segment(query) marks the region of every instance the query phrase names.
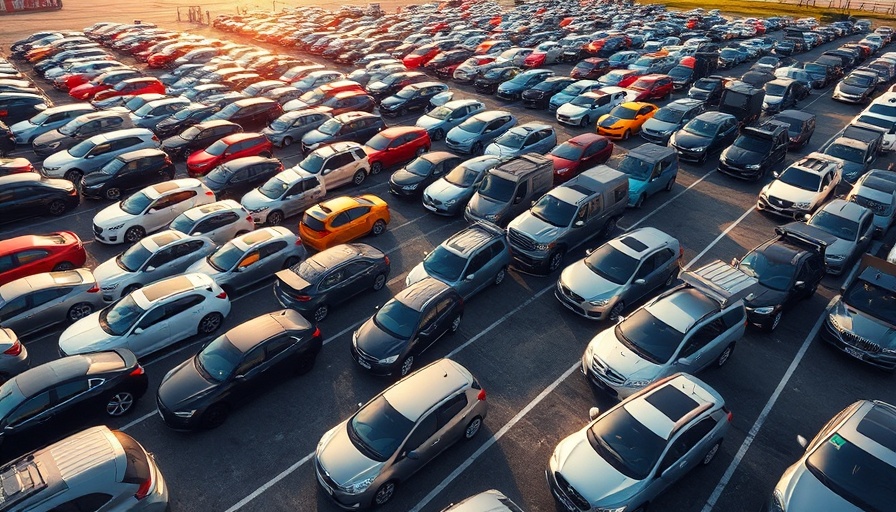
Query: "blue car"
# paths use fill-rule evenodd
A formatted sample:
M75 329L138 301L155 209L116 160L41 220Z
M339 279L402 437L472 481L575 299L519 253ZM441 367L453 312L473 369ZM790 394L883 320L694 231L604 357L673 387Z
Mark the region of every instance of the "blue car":
M554 128L549 124L535 121L512 128L486 147L484 154L508 158L530 153L546 154L557 145L557 137Z
M480 155L487 144L503 134L518 123L516 119L510 112L491 110L476 114L449 131L446 136L446 144L449 150L456 153L465 154Z
M662 190L671 191L674 185L679 168L677 152L671 148L651 143L646 143L629 151L623 158L618 166L618 170L628 175L629 183L629 192L628 207L640 208L648 197Z
M548 108L550 112L554 112L562 105L571 101L578 96L582 94L600 89L603 85L596 80L580 80L569 85L559 92L553 95L550 99Z

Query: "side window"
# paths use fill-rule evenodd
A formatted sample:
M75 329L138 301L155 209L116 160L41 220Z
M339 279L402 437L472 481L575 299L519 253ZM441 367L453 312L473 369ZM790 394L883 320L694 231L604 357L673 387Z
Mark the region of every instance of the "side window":
M324 277L319 286L319 289L323 291L328 290L333 287L344 281L346 274L345 268L341 268L333 271L331 273Z
M811 276L817 275L821 273L823 268L822 262L821 258L817 254L813 254L806 260L804 269L805 268L809 271Z
M606 147L606 143L602 140L592 144L585 149L583 156L587 158L593 156L602 150Z
M357 261L351 263L345 267L345 275L349 278L363 273L372 267L372 263L368 261Z
M335 228L336 227L340 227L346 224L351 220L347 212L342 212L334 218L330 225Z
M721 334L725 329L721 319L718 318L701 327L691 335L681 352L679 357L689 357L703 348Z
M716 422L710 417L704 419L680 435L672 445L663 460L659 468L660 472L665 471L689 452L705 437L711 432Z
M0 322L5 321L27 310L28 310L28 301L26 295L22 295L5 303L0 310Z
M263 259L275 254L283 250L288 246L287 242L282 240L278 240L267 244L259 248L260 259Z
M170 318L187 310L199 304L205 299L200 295L192 295L175 300L169 303L164 306L164 315L162 320Z
M39 249L32 249L17 253L15 256L19 266L35 262L48 256L49 252L45 250Z
M352 221L359 219L368 214L371 208L372 207L366 206L361 206L350 209L346 212Z
M505 245L499 241L495 241L490 244L487 249L488 254L490 260L501 256L505 251Z
M248 354L245 357L243 361L236 370L236 375L244 375L246 374L261 364L265 359L265 351L264 346L259 346L254 349Z
M822 189L828 187L832 181L832 177L831 173L827 173L823 176L821 185Z
M88 390L89 388L88 381L82 378L82 379L58 385L52 390L55 395L54 399L54 403L57 404L64 402Z
M627 190L627 186L621 185L614 190L614 199L617 203L621 201L626 200L627 202L628 195Z
M50 392L46 391L35 396L27 400L23 403L7 417L7 424L14 425L25 421L45 411L50 408Z
M655 254L653 257L655 260L655 266L658 268L667 264L675 258L675 253L672 249L668 248L664 248Z
M467 406L468 400L465 392L462 392L447 401L437 409L436 413L437 425L437 429L441 429L445 426Z
M247 180L249 175L249 168L243 167L245 168L240 169L235 173L231 177L229 181L231 183L239 183Z
M650 275L654 271L656 267L656 259L652 256L648 256L650 257L645 258L635 275L635 279L643 279Z
M474 274L482 269L490 260L490 253L487 249L483 248L472 257L466 271L466 275L470 275Z
M253 250L246 254L242 259L238 265L238 268L244 268L249 266L259 261L260 255L258 250Z
M154 324L162 320L165 314L165 307L161 305L156 307L144 315L137 327L141 329L146 329L150 327Z
M351 152L354 158L354 160L362 160L367 157L363 150L355 148ZM351 163L351 160L346 161Z
M872 215L867 215L860 225L859 236L866 234L871 226L872 220Z
M63 288L52 288L39 291L35 293L31 296L31 307L36 307L62 297L68 294L70 290Z
M307 181L299 181L290 187L284 195L284 197L289 197L298 195L303 192L303 184ZM311 180L306 180L310 183Z
M436 414L429 414L420 420L413 431L407 439L403 449L404 454L418 448L436 433L438 426Z
M74 499L61 504L47 511L50 512L94 512L100 509L112 499L111 495L100 493L91 493Z
M203 242L199 240L194 240L178 245L174 248L175 254L175 258L186 256L199 250L204 246Z
M593 218L599 216L602 212L602 196L598 195L588 202L588 212L589 218Z
M157 268L172 261L175 257L175 247L170 247L165 249L161 250L151 257L148 262L148 266Z
M328 168L333 169L340 168L353 162L354 158L350 153L346 152L335 156L328 161Z
M725 330L729 329L745 321L745 310L740 307L734 307L723 313L721 320L724 325Z
M169 202L168 206L172 206L192 198L197 195L196 191L189 190L187 191L182 191L169 196Z
M270 360L294 344L296 340L294 337L284 334L273 340L265 345L266 359Z
M525 181L520 182L517 189L514 201L517 202L525 198L528 193L528 180L523 180Z

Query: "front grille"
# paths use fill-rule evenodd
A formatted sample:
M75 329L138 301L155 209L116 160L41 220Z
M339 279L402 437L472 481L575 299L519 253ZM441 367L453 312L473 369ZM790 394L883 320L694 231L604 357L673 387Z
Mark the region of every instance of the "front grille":
M612 369L601 361L595 356L592 361L592 370L597 374L604 377L608 382L619 385L623 384L625 382L625 378L620 374Z
M93 226L93 230L96 235L101 235L104 229L94 224Z
M441 201L433 198L427 194L424 194L424 202L433 206L439 206L443 203Z
M561 283L557 283L561 294L567 297L572 301L578 304L584 303L584 298L574 292L566 286Z
M323 482L332 489L335 490L339 489L338 484L334 481L326 470L322 466L318 460L315 460L316 469L318 474Z
M790 201L787 201L774 197L769 196L768 199L769 204L776 207L783 208L791 208L794 203Z
M359 348L355 345L355 349L358 355L358 358L372 364L378 364L380 360L364 352Z
M559 472L555 472L554 477L559 490L575 504L575 506L582 510L590 510L590 504Z
M847 344L871 354L878 354L882 352L882 347L878 344L853 333L849 331L845 331L841 333L842 340Z
M571 123L572 121L570 117L569 116L561 115L558 114L557 117L558 122Z
M534 240L533 240L524 234L512 228L508 230L508 234L509 240L511 244L525 250L534 251L536 245Z

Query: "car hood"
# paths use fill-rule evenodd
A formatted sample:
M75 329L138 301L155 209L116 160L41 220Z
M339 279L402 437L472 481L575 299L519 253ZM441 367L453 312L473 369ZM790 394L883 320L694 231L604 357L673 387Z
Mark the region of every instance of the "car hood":
M321 143L327 140L330 136L325 134L321 132L316 129L314 129L305 134L302 138L303 143L309 146Z
M377 81L372 83L368 84L367 89L370 93L375 93L382 92L388 89L390 87L382 81Z
M355 447L348 435L347 421L338 425L331 431L326 434L330 438L322 442L316 453L318 463L337 484L344 485L378 474L384 464L368 458Z
M786 200L793 202L799 202L812 201L817 196L817 192L806 190L784 183L779 180L775 180L768 186L767 191L768 196Z
M383 359L401 353L408 344L408 340L404 340L398 339L382 330L377 326L371 317L357 330L357 345L360 350L369 355L378 359Z
M469 132L459 127L455 127L448 132L447 137L448 138L459 143L464 143L471 140L477 138L480 134Z
M125 222L133 218L132 215L122 210L119 202L109 206L97 213L93 220L94 224L99 227L108 228Z
M890 324L866 314L840 300L830 309L830 316L835 319L840 328L877 343L885 349L896 349L896 326Z
M770 306L778 306L783 303L787 296L787 292L772 289L759 284L753 288L752 298L749 300L745 300L745 305L749 308L756 308Z
M554 94L551 98L550 103L557 105L561 105L571 101L575 96L564 93L560 93Z
M725 149L720 157L724 161L734 162L743 165L759 164L762 160L763 154L758 152L746 150L733 145Z
M431 117L427 115L423 115L415 122L416 126L426 129L431 129L446 123L446 120L442 120Z
M469 203L469 207L480 216L484 216L488 214L498 214L508 207L508 203L498 202L494 201L480 194L474 194Z
M853 505L828 488L821 482L801 463L796 469L787 483L787 487L783 491L783 498L785 509L789 512L813 512L821 510L828 512L860 512L859 508Z
M110 175L104 173L98 172L93 172L86 175L82 178L84 185L89 186L101 185L110 179Z
M122 268L116 263L116 256L105 261L96 267L93 272L95 278L98 284L102 287L112 285L117 283L123 278L129 277L133 274Z
M34 139L33 144L36 147L45 147L50 145L51 143L59 141L60 142L69 137L61 133L56 129L42 134L38 136Z
M569 117L577 117L582 115L587 109L583 107L569 103L563 103L557 110L557 115L563 115Z
M410 271L406 279L406 286L409 286L429 276L422 262L420 262Z
M205 167L209 166L216 161L217 157L213 155L208 154L205 150L201 150L191 154L188 158L187 163L191 166L201 167Z
M406 103L407 100L395 96L391 96L386 98L381 102L380 106L389 109Z
M485 148L484 154L488 155L492 155L502 157L509 157L519 155L521 150L517 148L509 148L505 146L499 144L494 141Z
M79 320L63 331L59 338L59 347L62 352L69 355L108 350L124 346L123 340L119 336L110 335L101 328L99 321L101 310Z
M857 244L853 241L840 238L834 233L835 241L827 246L825 250L825 255L828 256L839 255L848 256L853 251Z
M518 92L524 90L527 86L527 84L521 83L508 82L504 82L499 86L499 90L507 92Z
M675 145L686 148L701 147L707 146L712 143L713 139L709 137L706 137L690 133L683 130L677 131L674 136Z
M452 199L462 198L463 196L472 195L473 191L471 187L465 188L459 187L443 179L440 179L430 185L425 190L425 194L432 198L437 199L443 202Z
M63 149L48 156L43 162L43 168L58 168L70 163L76 159L70 155L66 149Z
M174 136L170 137L163 140L161 145L163 149L177 149L183 147L187 145L189 141L177 135Z
M38 127L39 125L32 124L29 120L23 120L8 127L13 133L17 134L21 132L33 130L33 129Z
M501 82L503 80L500 78L490 78L483 77L476 79L475 84L478 85L486 85L497 84Z
M591 343L593 347L593 353L608 366L623 376L628 379L642 379L653 380L662 368L637 355L617 340L615 333L615 327L609 327L599 333Z
M423 182L425 178L413 173L409 172L404 169L399 169L392 174L390 181L397 185L408 185L415 184Z
M196 368L195 356L183 362L168 373L163 379L158 390L158 397L164 405L173 410L177 410L189 407L189 403L213 390L217 387L217 383L207 380Z
M678 129L679 125L676 123L672 123L658 120L654 118L650 118L643 124L642 128L646 130L650 130L655 132L668 133L672 132Z
M552 225L540 219L527 210L515 218L508 224L508 228L512 228L525 234L537 242L543 242L556 240L566 229Z
M837 85L837 90L844 94L860 96L868 92L868 88L849 85L844 83L841 83Z
M854 162L847 160L843 160L843 169L842 173L844 179L854 182L857 177L864 172L866 168L864 164Z
M771 105L774 104L778 104L782 102L784 98L781 96L770 95L766 94L764 98L764 103Z
M569 289L585 299L592 300L611 297L617 294L624 285L620 285L606 279L589 269L583 260L579 260L566 268L562 271L559 281L568 287Z
M265 196L256 188L251 190L244 195L240 201L243 207L250 211L265 207L271 206L275 201Z
M216 279L226 278L229 273L226 271L219 271L213 267L208 263L207 258L203 258L192 263L183 273L201 273Z
M626 477L614 468L595 451L588 440L585 431L579 431L560 442L555 451L555 456L557 460L556 469L574 489L592 504L596 504L606 501L616 501L609 497L624 491L639 481Z

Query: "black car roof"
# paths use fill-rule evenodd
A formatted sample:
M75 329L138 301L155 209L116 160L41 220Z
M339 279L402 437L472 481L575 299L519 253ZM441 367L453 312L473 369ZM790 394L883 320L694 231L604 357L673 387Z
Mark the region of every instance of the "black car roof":
M814 114L805 111L797 110L784 110L775 116L775 118L789 118L804 121L816 118Z
M86 375L90 367L90 360L88 356L78 355L55 360L32 368L15 377L16 384L24 396L28 398L33 396L60 382L79 376Z
M417 311L421 311L430 300L442 294L447 290L453 290L450 286L434 278L426 278L413 284L397 294L395 299Z
M287 330L311 328L311 324L297 312L292 310L282 310L257 317L231 329L226 334L227 339L238 349L242 352L247 352L262 342Z

